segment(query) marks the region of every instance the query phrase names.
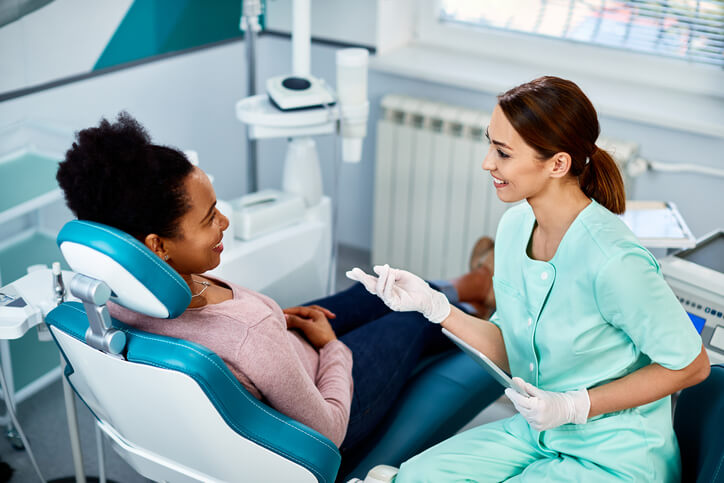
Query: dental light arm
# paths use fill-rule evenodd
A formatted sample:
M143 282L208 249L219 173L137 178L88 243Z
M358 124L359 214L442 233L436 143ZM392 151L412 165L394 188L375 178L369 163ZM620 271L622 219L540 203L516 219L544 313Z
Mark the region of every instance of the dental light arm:
M67 281L72 274L68 272L62 273L59 265L52 270L42 266L31 267L26 275L5 286L0 289L0 338L7 339L15 339L21 337L32 327L43 323L45 315L57 306L64 288L58 284L64 284L63 277Z
M245 37L244 41L247 60L247 95L252 96L256 94L256 38L261 29L260 18L264 11L264 3L260 0L243 0L242 7L242 14L240 22L240 28L244 33ZM247 157L247 192L254 192L258 190L257 171L257 155L256 140L249 138L247 141L246 151Z
M26 302L22 295L11 285L0 290L0 325L5 326L14 326L22 323L20 336L28 328L40 323L43 321L43 314L40 308Z

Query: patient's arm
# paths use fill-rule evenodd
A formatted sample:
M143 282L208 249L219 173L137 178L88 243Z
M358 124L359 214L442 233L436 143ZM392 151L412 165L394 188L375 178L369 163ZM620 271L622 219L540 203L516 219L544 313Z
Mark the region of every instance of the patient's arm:
M349 418L352 394L352 353L342 342L335 339L325 344L319 351L316 367L304 358L305 350L314 351L307 345L305 349L303 340L288 333L284 322L273 315L250 328L237 357L243 371L270 404L279 411L320 432L339 446L345 437ZM316 369L316 381L308 374ZM305 370L305 364L311 366Z
M336 335L329 322L327 317L336 317L333 313L318 306L306 306L302 307L292 307L283 310L286 318L287 329L296 329L302 332L307 340L318 350L333 340L337 339Z

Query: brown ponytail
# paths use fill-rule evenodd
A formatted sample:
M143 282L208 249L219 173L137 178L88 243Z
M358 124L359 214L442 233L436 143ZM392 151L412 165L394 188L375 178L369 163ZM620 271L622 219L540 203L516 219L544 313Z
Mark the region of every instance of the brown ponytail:
M597 148L589 158L589 162L585 166L579 178L579 183L583 192L589 197L594 199L613 213L622 214L625 210L625 197L623 180L620 172L614 160L610 154L604 150Z
M572 158L570 175L576 177L583 192L614 213L623 213L625 206L625 195L622 177L612 157L605 151L598 148L595 143L600 133L600 128L595 109L590 101L575 83L558 77L544 76L516 87L498 96L499 105L505 116L525 142L538 152L542 159L548 159L558 152L567 152Z

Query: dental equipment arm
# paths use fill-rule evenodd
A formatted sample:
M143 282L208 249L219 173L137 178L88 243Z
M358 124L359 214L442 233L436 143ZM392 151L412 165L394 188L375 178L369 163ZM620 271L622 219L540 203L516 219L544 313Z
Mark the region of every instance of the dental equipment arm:
M0 327L2 327L2 332L6 339L14 339L21 336L31 327L41 323L43 320L43 314L40 308L28 303L15 287L10 285L0 290Z
M66 289L62 274L60 262L54 262L51 269L52 273L52 280L53 298L52 307L56 307L64 302L66 297ZM47 325L39 322L36 327L39 341L52 341L52 336ZM43 312L47 314L47 310Z
M32 327L43 323L45 315L58 305L64 296L65 286L72 275L71 272L62 273L59 265L52 270L44 266L35 266L29 269L29 273L0 289L0 338L9 339L15 339L21 337Z

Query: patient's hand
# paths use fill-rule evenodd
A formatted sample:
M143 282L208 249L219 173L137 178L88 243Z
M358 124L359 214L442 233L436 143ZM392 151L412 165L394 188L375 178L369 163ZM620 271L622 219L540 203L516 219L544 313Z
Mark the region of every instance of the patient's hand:
M314 309L320 311L329 319L336 319L336 314L325 308L318 305L308 305L301 308L308 308ZM288 311L292 311L300 308L301 307L291 307L287 309L283 309L284 314ZM295 312L289 312L292 313L297 313Z
M314 305L307 307L293 307L282 310L286 316L287 326L288 329L296 329L301 331L307 339L316 349L320 349L329 342L338 339L327 318L336 318L335 314L319 306Z

